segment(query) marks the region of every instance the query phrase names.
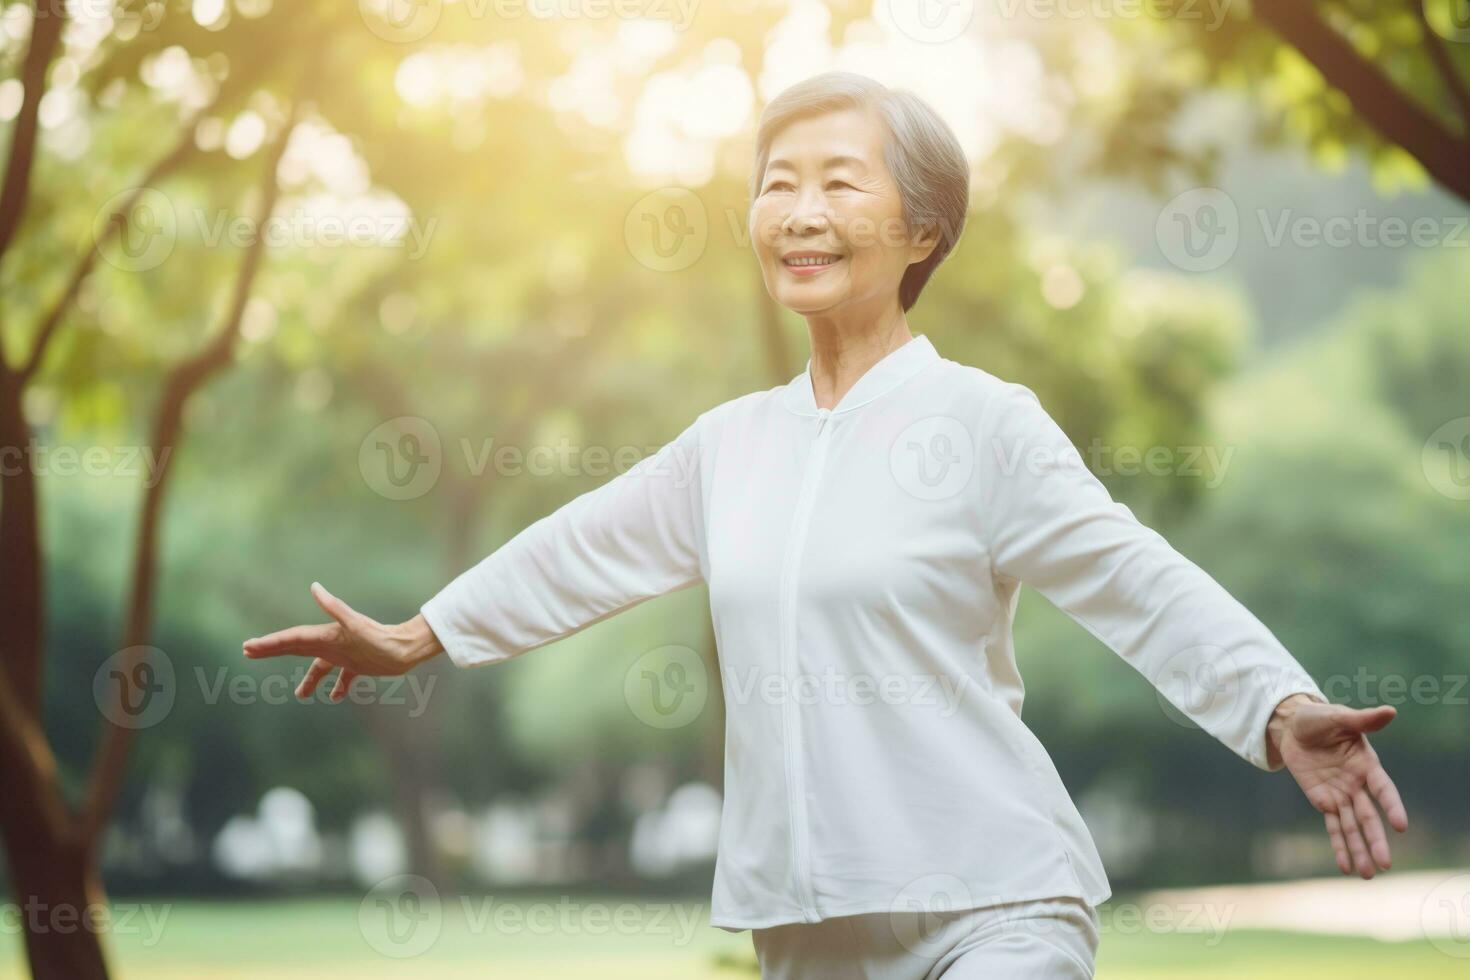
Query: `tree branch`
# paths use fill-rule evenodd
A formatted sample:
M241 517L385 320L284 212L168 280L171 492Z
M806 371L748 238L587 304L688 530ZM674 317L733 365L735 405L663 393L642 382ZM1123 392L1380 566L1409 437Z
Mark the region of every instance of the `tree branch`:
M182 127L176 144L170 152L157 160L143 176L133 193L108 216L107 223L92 247L79 257L67 285L38 327L32 352L19 372L22 385L26 384L40 367L52 337L72 305L82 285L90 274L103 245L126 228L129 215L144 191L155 186L181 167L197 150L194 139L198 123L232 93L254 85L268 63L264 58L248 63L221 83L208 103L193 113Z
M5 774L6 794L11 803L0 804L0 811L12 805L39 810L44 825L53 829L58 836L66 835L71 823L70 814L55 788L57 763L35 715L19 699L5 672L0 669L0 773Z
M1470 144L1455 135L1404 93L1319 17L1312 0L1255 0L1253 7L1254 14L1318 68L1328 83L1345 93L1359 114L1375 131L1413 156L1443 187L1470 202Z
M1446 50L1442 38L1429 21L1425 6L1426 0L1406 0L1406 4L1415 12L1424 40L1424 46L1441 77L1448 93L1457 106L1462 124L1462 131L1470 128L1470 91L1457 71Z
M35 154L39 104L45 93L46 75L58 44L65 21L66 5L62 3L44 3L38 0L33 5L32 33L20 79L23 86L22 103L13 128L9 155L3 183L0 187L0 259L4 256L22 217L29 191L29 181Z
M179 167L195 150L194 135L198 121L212 107L212 103L193 115L183 129L177 142L170 152L156 161L129 195L107 218L106 224L92 246L78 259L67 285L41 322L30 356L19 370L22 385L26 383L38 369L53 335L94 266L104 244L126 227L129 215L143 193Z
M156 449L172 449L180 436L183 413L188 398L214 373L229 363L246 304L259 269L265 245L265 227L273 211L280 192L277 169L296 123L301 103L297 99L276 140L265 155L259 188L261 197L255 217L255 236L243 254L221 330L199 352L175 366L169 373L154 428L152 444ZM157 560L158 527L169 469L165 467L156 483L145 490L141 516L135 538L130 602L123 648L141 648L150 636ZM86 840L94 840L109 819L122 783L132 730L105 720L101 742L96 753L79 832ZM121 667L123 676L130 678L144 654L140 649Z

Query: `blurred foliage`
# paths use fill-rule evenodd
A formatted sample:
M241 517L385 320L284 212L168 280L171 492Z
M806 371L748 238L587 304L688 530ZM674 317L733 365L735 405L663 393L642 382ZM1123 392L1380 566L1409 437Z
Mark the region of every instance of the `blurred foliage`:
M119 825L136 830L145 793L162 782L179 790L204 841L274 784L301 787L329 828L389 799L382 754L351 709L206 699L218 676L291 669L240 664L240 639L321 616L306 589L315 579L380 621L404 619L450 577L539 517L607 479L604 473L507 474L480 467L486 445L656 448L712 404L787 381L805 362L805 324L780 313L781 357L761 331L764 291L743 232L754 111L713 149L709 178L696 184L710 240L700 259L677 273L640 263L624 224L651 183L627 165L625 125L597 125L553 96L571 71L626 58L601 91L627 115L654 79L670 84L728 56L763 97L769 38L791 14L775 3L706 8L665 46L629 44L627 23L476 16L472 4L443 5L439 25L420 39L387 41L368 4L232 4L207 28L182 4L135 4L93 43L71 33L18 247L0 267L5 355L17 362L111 204L177 144L186 152L155 185L179 223L166 260L139 270L112 251L87 281L26 401L42 443L131 448L146 431L162 371L203 344L224 305L240 248L215 233L248 210L263 138L298 97L310 105L281 169L283 218L305 224L322 200L410 219L426 247L294 241L272 248L248 309L234 367L191 400L166 517L156 645L169 654L182 685L173 714L137 742ZM1130 177L1161 191L1181 172L1204 181L1219 148L1173 131L1189 96L1204 88L1247 88L1263 107L1261 139L1303 143L1324 166L1366 150L1387 187L1421 177L1401 151L1383 145L1303 60L1233 7L1215 31L1165 19L1005 26L1033 46L1045 74L1035 83L1065 107L1062 143L1003 133L977 163L975 205L965 237L910 318L944 355L1033 387L1078 445L1227 446L1236 450L1218 488L1170 475L1104 477L1110 488L1226 584L1320 677L1348 662L1448 673L1466 637L1454 603L1466 537L1462 512L1416 479L1421 433L1466 410L1465 260L1436 256L1407 288L1365 300L1309 344L1216 390L1241 367L1257 325L1231 288L1137 268L1116 247L1034 234L1022 209L1028 196L1062 194L1078 174ZM718 718L672 735L641 726L622 703L621 675L641 651L669 642L708 650L706 596L694 590L650 604L497 670L439 673L431 722L451 793L468 807L586 777L588 759L611 769L654 756L682 779L706 775ZM1260 827L1313 822L1298 798L1169 723L1146 684L1110 658L1079 655L1094 640L1028 595L1020 647L1034 695L1026 710L1077 792L1112 781L1176 826L1207 824L1220 845L1204 850L1167 831L1143 875L1181 879L1235 866ZM116 646L140 480L117 474L42 479L49 594L47 728L71 785L88 762L97 722L88 679ZM444 473L429 493L401 502L376 493L358 461L365 436L398 415L427 419L441 438ZM1465 735L1461 715L1430 711L1397 723L1385 754L1411 807L1455 814L1464 792L1440 788L1435 757ZM1353 36L1406 85L1427 93L1435 84L1402 13L1353 8L1366 25ZM496 51L504 85L451 71L435 97L406 96L436 61ZM834 4L825 30L833 41L861 29L866 10ZM7 77L23 48L11 38L0 51Z
M1209 183L1221 146L1208 138L1180 147L1178 127L1193 95L1203 90L1246 94L1261 109L1254 137L1260 146L1301 146L1324 171L1340 171L1353 153L1369 159L1380 192L1425 188L1430 178L1409 150L1384 135L1324 72L1338 78L1357 71L1342 58L1319 64L1273 29L1257 4L1179 2L1143 5L1142 15L1084 21L1086 29L1130 48L1126 63L1135 68L1098 86L1101 97L1081 96L1079 108L1090 117L1108 111L1095 161L1111 171L1139 176L1159 191L1168 172L1183 172L1197 184ZM1450 5L1428 0L1422 3L1372 3L1367 0L1301 4L1314 12L1334 38L1342 38L1378 84L1399 93L1441 125L1444 140L1464 139L1470 108L1461 101L1470 73L1470 57L1448 21ZM1058 61L1099 81L1097 43L1084 45L1071 36L1059 48ZM1440 57L1458 74L1458 83L1447 82Z

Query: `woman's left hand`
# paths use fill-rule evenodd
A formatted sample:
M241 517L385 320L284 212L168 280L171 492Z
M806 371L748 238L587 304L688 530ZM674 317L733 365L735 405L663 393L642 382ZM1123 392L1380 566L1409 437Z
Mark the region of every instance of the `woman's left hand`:
M1295 704L1270 741L1314 807L1323 814L1340 871L1350 875L1355 867L1362 878L1372 878L1377 868L1390 868L1390 847L1374 800L1397 832L1404 832L1408 825L1406 810L1395 787L1365 735L1383 728L1393 720L1397 710L1389 704L1363 710L1302 698Z
M312 662L296 691L297 698L310 698L321 681L335 668L342 668L330 696L333 703L342 701L356 677L395 676L403 674L444 650L421 613L410 621L400 624L383 624L361 613L330 593L319 583L312 583L311 595L334 622L328 624L295 626L244 641L241 649L245 658L256 660L292 655L310 658Z

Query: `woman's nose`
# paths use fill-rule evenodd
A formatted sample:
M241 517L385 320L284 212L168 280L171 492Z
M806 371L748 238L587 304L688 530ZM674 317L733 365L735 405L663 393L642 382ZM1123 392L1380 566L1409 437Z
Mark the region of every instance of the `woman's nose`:
M783 223L783 228L789 232L800 234L825 231L829 223L825 201L815 200L808 202L801 202L792 210Z

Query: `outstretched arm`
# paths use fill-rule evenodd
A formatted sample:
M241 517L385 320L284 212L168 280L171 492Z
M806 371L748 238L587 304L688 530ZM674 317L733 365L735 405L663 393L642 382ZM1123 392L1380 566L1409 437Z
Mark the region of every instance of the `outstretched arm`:
M1030 389L1010 383L985 408L978 428L977 467L982 477L979 506L994 574L1030 584L1145 676L1179 710L1245 760L1268 772L1290 767L1315 807L1325 814L1341 868L1344 854L1363 849L1361 833L1366 829L1386 868L1388 851L1378 822L1358 813L1369 786L1397 828L1407 826L1401 804L1362 734L1386 724L1393 714L1329 705L1318 685L1264 625L1216 581L1135 517L1127 506L1113 499Z
M243 654L252 660L287 655L310 656L314 662L296 693L305 698L334 667L343 668L331 697L339 701L356 675L398 675L444 651L457 666L469 667L508 659L580 630L654 596L693 585L703 579L703 529L701 477L701 416L673 441L623 473L532 524L423 604L419 615L402 624L384 625L358 612L314 582L312 594L334 622L293 627L244 642Z
M457 666L468 667L506 660L566 636L656 596L695 585L703 579L703 541L701 416L673 441L622 474L537 521L426 602L420 610Z

